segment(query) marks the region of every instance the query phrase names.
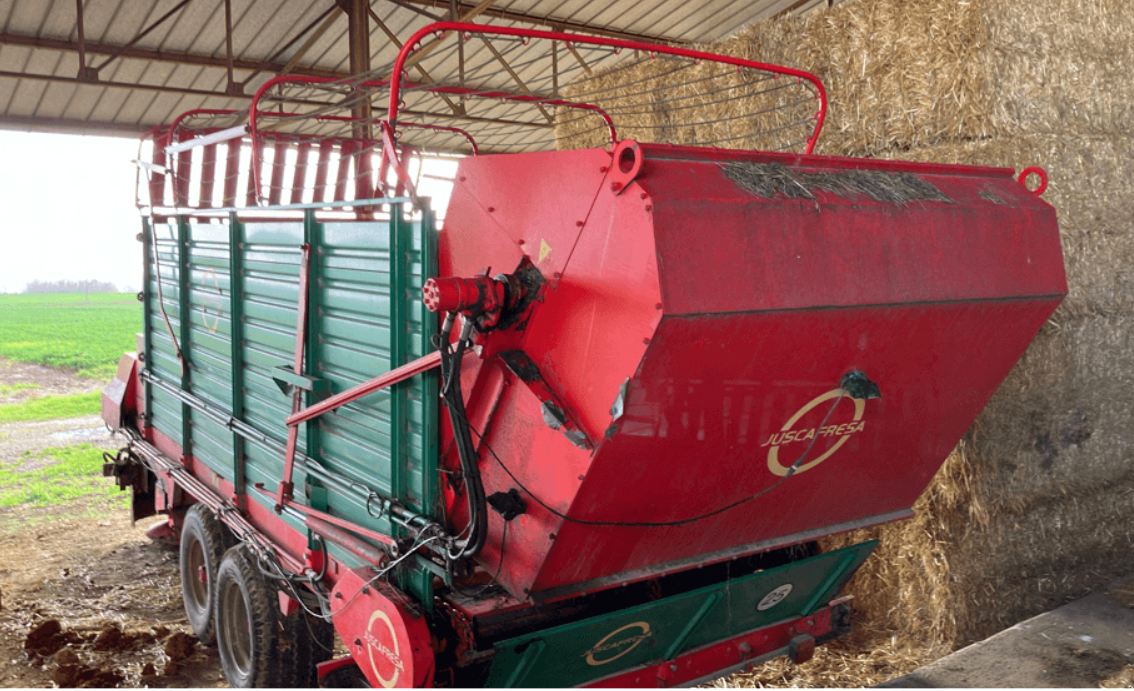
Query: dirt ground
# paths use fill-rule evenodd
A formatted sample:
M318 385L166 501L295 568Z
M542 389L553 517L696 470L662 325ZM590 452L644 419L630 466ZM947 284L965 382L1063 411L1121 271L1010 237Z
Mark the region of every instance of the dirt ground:
M183 615L175 549L145 537L146 521L132 527L128 509L120 505L108 509L104 500L91 499L49 509L22 507L0 509L0 687L226 687L216 650L199 646ZM86 442L112 451L122 444L112 438L96 415L72 420L0 424L0 458L9 462L26 451ZM56 395L79 393L101 389L101 382L78 378L47 368L0 360L0 384L36 383L34 393ZM34 392L21 390L0 402L11 403Z

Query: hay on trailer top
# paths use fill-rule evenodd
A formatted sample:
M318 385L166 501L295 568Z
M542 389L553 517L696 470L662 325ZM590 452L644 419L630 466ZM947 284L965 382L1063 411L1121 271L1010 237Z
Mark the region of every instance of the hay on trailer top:
M917 200L951 202L949 198L931 184L910 173L860 169L814 172L805 172L776 163L738 162L720 166L727 176L740 187L756 195L770 199L780 196L790 199L815 199L813 191L822 191L845 197L863 196L876 201L901 205Z

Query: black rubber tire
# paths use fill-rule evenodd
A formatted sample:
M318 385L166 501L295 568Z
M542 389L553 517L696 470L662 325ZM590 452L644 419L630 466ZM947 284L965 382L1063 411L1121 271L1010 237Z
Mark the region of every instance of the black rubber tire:
M225 548L224 527L213 513L201 504L195 504L186 513L181 529L179 556L180 578L185 612L191 627L201 643L207 646L215 645L214 605L217 574ZM200 572L203 567L206 579L201 581Z
M322 681L319 688L371 688L364 674L357 665L349 665L340 668L328 674Z
M332 658L335 641L335 630L331 624L301 610L284 620L284 627L287 634L295 643L294 665L290 665L290 670L285 669L284 674L290 674L289 686L300 688L314 688L319 687L317 665Z
M286 663L293 658L292 643L281 625L276 590L267 583L258 569L256 557L244 546L236 546L226 552L220 566L216 590L216 622L217 644L223 671L228 682L234 688L278 688L291 686Z

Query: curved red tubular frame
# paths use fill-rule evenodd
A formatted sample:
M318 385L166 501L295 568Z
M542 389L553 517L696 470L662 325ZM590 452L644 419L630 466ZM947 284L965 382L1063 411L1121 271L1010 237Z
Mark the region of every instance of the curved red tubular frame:
M485 91L463 87L450 87L407 82L406 84L415 88L423 88L433 93L442 93L458 95L469 95L481 98L498 99L554 106L560 106L583 110L599 115L607 125L611 140L612 147L618 141L615 126L613 120L603 109L598 106L591 104L568 101L560 99L547 99L532 95L515 94L510 92L500 91ZM397 109L388 112L388 121L395 130L398 125L396 121ZM392 98L400 96L400 91L395 83L390 83Z
M508 92L485 92L463 87L445 87L407 82L409 86L423 88L435 93L443 93L510 100L573 108L595 113L604 119L609 131L612 145L618 140L613 121L607 113L598 106L557 99L551 100L534 96L518 95ZM305 76L282 75L269 80L261 86L253 97L249 110L249 133L254 149L260 136L257 118L261 114L258 109L260 101L270 88L280 83L313 84L342 83L341 79ZM452 131L462 134L472 145L475 154L480 153L473 137L463 130L456 128L410 123L403 123L402 127L414 127ZM356 86L379 88L391 87L394 94L392 80L360 81ZM260 173L257 158L253 156L252 171L257 189L259 189ZM341 116L317 116L316 119L352 121L354 119ZM396 131L394 119L387 119L391 131ZM270 117L279 113L266 112L261 115ZM390 157L397 159L396 152L390 152ZM471 24L461 24L460 26L480 26Z
M419 123L408 123L402 123L402 127L410 127L415 128L449 132L459 134L465 138L469 142L474 156L479 155L479 151L477 143L470 133L460 128L446 126L442 126Z
M139 139L138 148L137 163L135 173L135 205L137 209L143 209L146 205L141 204L140 188L141 190L142 152L143 146L147 140L153 141L155 147L158 145L157 136L166 125L156 125L143 133ZM151 199L150 207L158 206Z
M182 121L190 117L201 115L233 115L239 111L220 109L194 109L183 113L173 120L169 127L169 131L166 137L166 146L170 146L174 143L173 138L174 133L177 129Z
M812 153L825 119L827 108L827 96L822 82L813 74L795 69L726 56L679 48L610 38L587 36L531 29L489 26L462 22L439 22L422 28L404 43L394 64L392 73L396 78L392 79L388 120L391 126L395 127L400 102L401 88L406 62L424 37L439 32L467 32L564 41L569 43L597 45L637 50L721 63L789 76L812 83L815 87L820 106L812 136L808 138L805 153ZM550 105L569 105L553 101L546 101L537 97L522 97L509 94L494 96L490 94L482 94L491 97L498 97L524 101L536 101ZM606 113L592 106L605 116L612 133L612 144L617 142L613 125ZM447 87L431 89L438 92L457 93L462 91L449 91Z
M235 115L240 111L220 109L194 109L180 114L169 126L163 125L153 127L144 134L139 144L139 158L140 160L142 142L154 138L161 130L165 130L164 145L169 146L173 144L174 134L184 120L197 115ZM401 127L425 129L448 132L460 135L467 140L474 156L479 154L478 146L471 134L461 128L433 125L422 123L404 122ZM342 116L318 116L316 120L324 120L346 122L355 122L359 119ZM291 117L304 117L305 114L271 112L260 114L266 117L286 118ZM306 138L315 138L314 135L287 134L282 135L285 139L300 141ZM140 172L136 177L136 200L140 208ZM264 138L271 139L273 133L263 133ZM206 128L206 132L216 131L221 128ZM257 167L257 160L253 156L252 167ZM259 170L252 172L259 180Z
M484 98L494 98L524 102L535 102L546 105L567 107L594 112L603 118L609 128L613 144L617 140L613 121L605 111L595 105L557 99L544 99L537 96L519 95L508 92L487 92L465 87L449 87L411 82L405 83L412 88L422 88L433 93L442 93L458 95L467 95ZM250 132L254 141L257 135L256 116L260 114L258 107L261 98L272 86L283 83L312 84L341 83L342 79L319 77L283 75L269 80L256 91L250 106ZM392 87L392 94L396 93L393 82L389 80L360 81L357 86L376 88ZM451 129L452 131L465 132L456 128L443 128L439 126L429 126L430 129ZM340 116L318 116L324 119L344 119ZM392 128L397 129L395 119L388 118ZM405 126L422 127L413 123L404 123ZM278 115L270 112L263 112L265 116ZM461 26L480 26L471 24Z

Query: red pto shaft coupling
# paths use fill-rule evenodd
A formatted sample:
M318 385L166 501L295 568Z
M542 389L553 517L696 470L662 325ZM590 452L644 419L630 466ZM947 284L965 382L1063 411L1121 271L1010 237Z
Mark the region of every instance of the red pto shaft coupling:
M473 278L460 278L456 277L435 279L430 277L423 286L423 302L431 312L458 312L471 316L498 311L505 301L504 284L486 276L480 276Z
M527 291L517 276L500 274L494 278L483 276L468 278L455 277L428 279L423 287L423 302L428 309L434 312L460 313L473 321L479 330L484 332L497 327L503 315L521 311Z

